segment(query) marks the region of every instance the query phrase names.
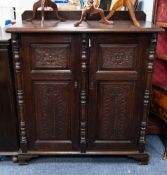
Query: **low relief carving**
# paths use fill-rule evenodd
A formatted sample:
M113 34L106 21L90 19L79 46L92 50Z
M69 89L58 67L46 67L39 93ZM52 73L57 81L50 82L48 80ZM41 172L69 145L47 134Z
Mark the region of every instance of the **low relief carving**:
M105 45L101 46L102 57L102 63L101 67L104 69L117 68L133 68L135 59L135 47L117 47L112 47L104 46Z
M66 128L67 130L66 123L66 112L68 107L66 103L65 97L67 89L66 85L42 84L36 84L35 86L40 93L36 96L37 100L39 104L37 108L38 112L38 116L36 117L39 117L38 122L39 126L37 126L39 131L39 132L38 136L41 137L37 139L43 139L66 140L67 138L67 133Z
M33 67L41 68L45 67L58 68L64 68L64 69L69 67L69 55L68 51L69 45L64 45L65 44L61 45L50 45L45 46L37 45L32 45L34 53L35 60L33 61L35 66Z
M102 101L100 115L100 139L108 140L109 139L126 139L127 137L127 132L128 114L128 102L131 95L132 88L132 84L122 84L124 85L117 84L114 84L110 85L101 85L103 86L101 90Z

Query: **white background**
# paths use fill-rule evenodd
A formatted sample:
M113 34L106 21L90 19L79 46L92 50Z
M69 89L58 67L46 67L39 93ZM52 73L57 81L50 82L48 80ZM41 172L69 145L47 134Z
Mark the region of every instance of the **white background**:
M20 19L21 21L21 15L24 10L31 10L34 2L38 1L36 0L0 0L0 25L3 26L4 24L4 20L12 18L11 17L11 12L10 7L16 7L16 14L18 22ZM147 15L147 21L152 21L152 15L153 1L155 0L144 0L144 4L143 9L146 13Z
M38 0L0 0L0 23L3 27L4 23L4 22L6 19L10 19L11 17L10 7L16 7L16 16L18 21L21 20L21 15L24 10L28 10L32 9L32 7L33 3L37 1Z

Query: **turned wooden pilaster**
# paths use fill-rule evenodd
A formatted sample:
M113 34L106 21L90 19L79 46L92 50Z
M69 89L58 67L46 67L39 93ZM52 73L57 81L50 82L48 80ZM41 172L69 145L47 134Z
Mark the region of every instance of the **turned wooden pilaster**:
M147 122L147 118L149 114L150 99L152 86L152 77L154 62L156 46L157 38L157 34L153 34L150 45L149 54L147 61L146 74L146 83L144 97L144 109L143 118L141 123L139 145L139 150L142 154L144 152L145 146L145 139Z
M80 141L81 151L83 154L86 150L86 140L87 132L86 134L87 122L87 114L88 92L88 78L87 80L88 72L88 39L87 34L83 33L82 36L82 42L81 59L81 93L80 97L81 105L81 110L80 114L81 114L80 133Z
M25 114L24 103L24 97L23 82L22 61L22 59L20 53L20 39L18 34L13 34L12 37L12 47L13 51L14 63L15 77L16 85L17 103L18 113L20 125L20 147L22 152L25 153L27 150L27 142L26 131L26 127L24 118Z

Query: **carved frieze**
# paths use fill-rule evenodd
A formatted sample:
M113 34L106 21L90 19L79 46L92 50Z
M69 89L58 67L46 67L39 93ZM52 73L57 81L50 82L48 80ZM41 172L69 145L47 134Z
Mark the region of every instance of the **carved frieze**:
M135 51L136 45L132 45L128 46L122 45L117 46L109 44L101 44L100 47L101 60L100 61L100 68L103 69L110 69L127 68L134 68L136 59Z
M33 54L32 55L32 62L33 68L59 68L64 69L69 68L70 60L69 49L69 45L67 44L47 44L49 45L43 44L32 44L31 46Z

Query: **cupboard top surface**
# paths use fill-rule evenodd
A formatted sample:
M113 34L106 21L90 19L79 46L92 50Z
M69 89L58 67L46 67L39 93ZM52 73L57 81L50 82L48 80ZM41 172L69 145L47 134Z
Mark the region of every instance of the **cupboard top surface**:
M60 32L66 33L70 32L74 33L85 32L89 32L94 33L98 32L105 33L124 33L122 32L131 33L144 33L161 32L164 30L163 29L156 26L149 22L141 21L140 22L141 27L140 28L134 27L131 21L114 21L114 25L108 25L100 23L97 21L88 21L84 22L78 27L74 27L74 23L77 21L72 20L68 20L64 22L49 20L44 21L44 23L42 27L41 22L42 21L36 20L32 22L23 21L7 29L6 31L12 33L32 33L36 32L41 33L62 33Z

